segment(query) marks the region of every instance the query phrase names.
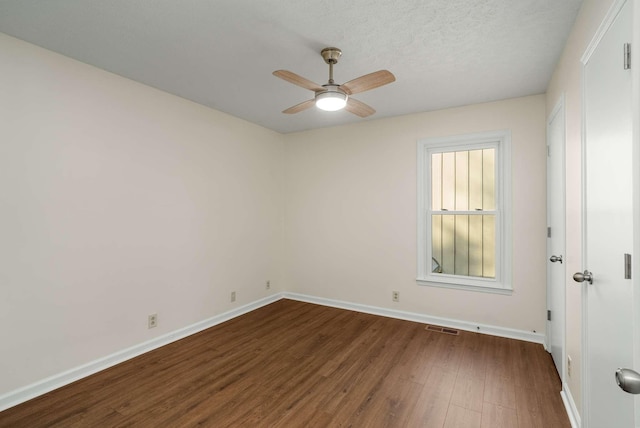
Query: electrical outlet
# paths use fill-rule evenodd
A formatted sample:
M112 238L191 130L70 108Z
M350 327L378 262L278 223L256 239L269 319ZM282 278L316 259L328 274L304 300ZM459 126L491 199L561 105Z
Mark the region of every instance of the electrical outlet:
M570 378L571 376L572 364L572 360L570 356L567 356L567 374Z
M270 288L270 282L268 279L266 282L266 289L269 290Z
M231 293L230 300L231 302L235 302L236 300L236 292L234 291L232 292Z
M157 327L158 323L158 315L156 314L152 314L148 316L148 327L149 329Z
M392 301L395 302L399 302L399 292L397 291L393 291L392 294Z

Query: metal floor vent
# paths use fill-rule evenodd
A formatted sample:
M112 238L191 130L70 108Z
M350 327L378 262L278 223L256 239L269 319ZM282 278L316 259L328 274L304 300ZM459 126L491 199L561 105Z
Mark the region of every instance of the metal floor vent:
M431 325L427 325L425 329L429 331L431 331L452 335L459 335L459 330L438 326Z

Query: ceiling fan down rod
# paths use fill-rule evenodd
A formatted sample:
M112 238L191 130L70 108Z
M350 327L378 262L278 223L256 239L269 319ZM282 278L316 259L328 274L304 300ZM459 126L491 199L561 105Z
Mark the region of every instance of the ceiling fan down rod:
M329 61L329 79L328 83L331 85L334 85L333 73L333 69L334 61Z

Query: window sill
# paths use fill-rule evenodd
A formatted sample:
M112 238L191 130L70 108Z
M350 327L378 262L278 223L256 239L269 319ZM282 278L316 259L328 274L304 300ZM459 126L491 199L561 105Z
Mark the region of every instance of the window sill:
M418 285L425 286L454 289L477 292L506 295L512 295L514 289L510 288L497 287L491 286L473 285L463 284L448 282L437 282L432 280L421 278L417 278L416 281Z

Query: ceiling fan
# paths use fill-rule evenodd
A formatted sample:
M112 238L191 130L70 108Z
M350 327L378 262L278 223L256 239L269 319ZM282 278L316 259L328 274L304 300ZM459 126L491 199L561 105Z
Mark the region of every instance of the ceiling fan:
M376 112L374 109L366 104L351 97L351 95L366 91L394 82L396 77L388 70L381 70L359 77L341 85L335 83L333 77L333 68L342 54L340 49L333 47L327 47L321 51L322 58L329 66L329 79L327 84L319 85L307 79L287 70L279 70L272 72L275 76L301 87L315 92L314 98L293 106L283 111L283 113L290 114L301 112L315 105L322 110L335 111L343 108L349 112L361 117L366 117Z

